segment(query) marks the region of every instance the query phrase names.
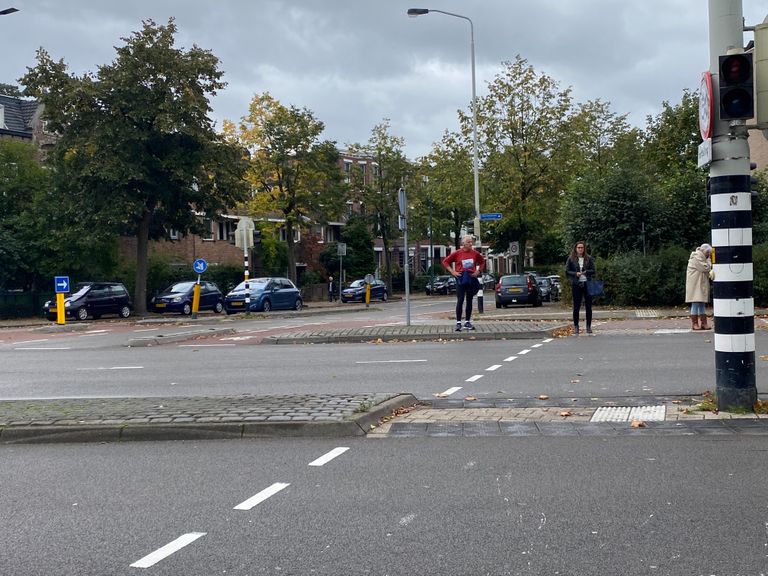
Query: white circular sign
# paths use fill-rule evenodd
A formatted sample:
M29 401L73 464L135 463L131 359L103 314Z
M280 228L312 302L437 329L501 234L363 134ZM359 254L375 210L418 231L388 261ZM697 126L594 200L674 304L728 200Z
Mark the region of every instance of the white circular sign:
M509 247L509 249L510 255L515 256L519 255L519 242L515 241L516 242L510 242Z
M699 121L700 133L703 140L706 140L711 137L712 133L713 100L711 72L706 72L702 74L699 95Z

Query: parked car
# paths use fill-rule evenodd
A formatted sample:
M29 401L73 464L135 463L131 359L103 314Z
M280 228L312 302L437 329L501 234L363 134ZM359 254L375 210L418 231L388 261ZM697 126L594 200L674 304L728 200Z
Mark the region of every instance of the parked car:
M540 289L543 302L544 301L551 302L555 299L553 295L556 290L556 288L548 277L537 277L537 283Z
M480 280L482 288L484 289L494 290L496 285L496 278L492 275L488 273L484 273L481 277Z
M345 303L348 302L365 302L366 285L365 280L360 279L352 282L348 287L343 289L341 295L341 301ZM370 289L370 300L378 299L385 302L389 299L389 294L385 283L380 280L374 280Z
M150 300L150 310L158 313L169 312L175 312L190 316L192 309L194 289L197 281L192 280L174 283ZM216 313L221 313L224 308L224 296L214 282L200 281L200 297L198 310L212 310Z
M542 305L542 298L540 289L533 275L526 273L523 274L505 275L500 278L495 290L495 300L496 308L507 307L512 304L529 305L537 307Z
M431 281L426 284L425 291L426 295L437 294L441 294L445 295L456 292L456 279L450 275L434 276L434 283Z
M114 282L84 282L76 285L76 290L64 299L65 315L83 321L90 317L96 319L106 314L115 314L123 318L128 318L132 310L132 303L128 291L122 283ZM44 307L47 320L57 320L57 307L56 300L52 300L45 303Z
M561 298L562 290L560 277L557 275L551 275L546 277L550 279L552 286L552 299L555 301L559 301Z
M240 283L225 296L224 307L227 314L249 311L254 312L268 312L272 310L285 309L300 310L303 306L303 300L300 292L290 279L281 277L263 277L248 280L250 296L249 305L246 309L246 298L245 281Z

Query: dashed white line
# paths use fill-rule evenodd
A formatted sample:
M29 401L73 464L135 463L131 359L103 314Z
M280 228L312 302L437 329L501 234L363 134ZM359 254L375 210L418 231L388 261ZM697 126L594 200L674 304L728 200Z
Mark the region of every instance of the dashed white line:
M537 348L542 346L544 344L542 343L538 343L533 345L532 344L531 348Z
M265 500L289 486L289 483L274 483L274 484L234 507L235 510L249 510Z
M46 338L44 339L31 340L25 341L21 341L16 343L17 345L26 344L39 343L48 341L49 339Z
M28 351L45 350L69 350L72 348L70 347L17 347L19 348L14 348L14 350L24 350Z
M194 347L198 348L203 347L233 347L237 345L235 344L181 344L177 346L180 347Z
M317 467L322 466L347 451L350 447L337 447L332 450L324 455L309 463L308 465Z
M532 351L529 349L525 349L518 352L518 355L524 355Z
M516 357L518 356L511 356L504 359L504 362L510 362L518 358Z
M549 338L542 341L545 343L546 343L550 342L554 340L553 338Z
M427 359L404 359L402 360L390 360L368 361L356 361L355 364L367 364L388 363L408 363L423 362L427 362Z
M78 368L75 370L79 371L90 371L113 370L128 370L143 369L143 366L117 366L113 367L100 367Z
M437 395L441 397L449 396L462 389L462 387L452 387Z
M482 378L484 376L482 375L474 375L464 381L469 382L474 382Z
M502 365L493 365L486 368L486 371L494 371L500 368L501 368Z
M141 568L148 568L193 542L207 533L202 532L194 532L185 534L130 565L130 567Z

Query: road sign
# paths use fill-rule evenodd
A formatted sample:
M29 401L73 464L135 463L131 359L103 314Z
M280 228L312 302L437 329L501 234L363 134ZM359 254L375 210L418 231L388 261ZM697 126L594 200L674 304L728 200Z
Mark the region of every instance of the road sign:
M341 242L337 243L337 255L340 256L346 256L347 254L347 244L345 243Z
M200 274L204 273L207 269L208 266L206 260L202 258L198 258L200 259L195 260L193 264L193 269L195 273Z
M514 241L509 243L509 251L510 255L514 256L518 256L520 252L520 248L519 241Z
M481 213L480 216L480 220L484 221L495 220L499 220L503 217L501 213Z
M55 288L55 293L68 293L69 291L70 281L68 276L55 276L55 282L54 280Z
M713 95L711 72L704 72L701 79L699 97L699 124L702 141L711 138L712 134L713 104L714 100Z

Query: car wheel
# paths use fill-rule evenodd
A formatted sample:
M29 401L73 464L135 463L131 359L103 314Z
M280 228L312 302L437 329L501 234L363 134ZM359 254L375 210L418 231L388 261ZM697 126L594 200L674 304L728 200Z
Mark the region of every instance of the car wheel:
M191 304L187 303L183 304L182 313L184 315L190 315L192 312L192 308Z
M388 295L387 291L384 291L384 292L381 299L382 299L383 302L387 302L388 300Z
M269 312L272 310L272 306L270 301L268 300L264 300L263 305L263 311L265 312Z
M500 309L502 307L500 303L497 302L495 305L497 309Z
M215 304L214 311L216 314L220 314L223 310L224 308L223 304L220 301Z
M87 319L88 317L88 312L86 308L82 307L76 311L76 316L79 320L83 321Z
M298 311L302 309L303 306L303 302L301 298L297 298L294 304L294 310Z
M131 315L131 310L129 306L127 305L123 305L120 310L119 314L121 318L127 318Z

